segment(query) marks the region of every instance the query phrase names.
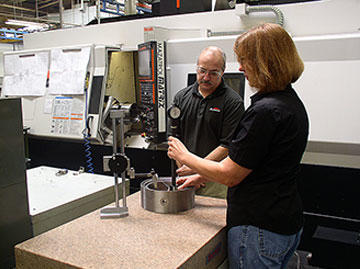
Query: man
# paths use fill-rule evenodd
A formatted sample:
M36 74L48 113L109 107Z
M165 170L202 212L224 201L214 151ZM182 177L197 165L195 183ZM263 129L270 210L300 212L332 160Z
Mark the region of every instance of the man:
M189 150L193 153L199 156L210 160L219 161L223 160L228 154L228 147L232 139L233 133L237 126L244 111L244 106L242 98L232 89L226 85L222 77L224 73L225 69L226 58L224 52L218 47L211 46L204 49L200 54L197 63L197 80L194 84L179 91L174 98L174 104L178 106L181 110L181 118L180 123L181 139ZM221 198L226 198L227 186L213 182L207 182L205 186L197 190L197 194ZM194 173L191 169L178 163L180 167L177 171L179 176L189 175Z

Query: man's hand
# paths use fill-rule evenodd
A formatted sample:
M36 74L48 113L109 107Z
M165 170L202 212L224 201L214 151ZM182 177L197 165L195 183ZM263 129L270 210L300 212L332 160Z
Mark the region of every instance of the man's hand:
M185 165L183 165L178 169L176 171L179 176L186 176L195 174L195 172L190 168Z
M205 185L206 180L201 177L201 176L197 174L195 175L191 175L193 176L179 178L177 181L177 185L180 185L178 189L185 189L183 188L194 186L196 190L197 189L201 187L204 187Z

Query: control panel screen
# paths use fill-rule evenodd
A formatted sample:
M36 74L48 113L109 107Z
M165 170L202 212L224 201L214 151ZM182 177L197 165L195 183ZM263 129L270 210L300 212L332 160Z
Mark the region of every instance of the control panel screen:
M150 77L151 73L151 69L150 64L151 64L150 57L150 50L146 49L142 50L141 49L138 53L138 64L139 76L144 77Z

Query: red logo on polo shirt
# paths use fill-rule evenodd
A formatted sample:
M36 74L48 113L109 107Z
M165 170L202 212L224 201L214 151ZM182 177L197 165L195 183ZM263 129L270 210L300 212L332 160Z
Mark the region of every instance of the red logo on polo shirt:
M221 112L220 108L216 107L213 107L209 109L209 111L220 112Z

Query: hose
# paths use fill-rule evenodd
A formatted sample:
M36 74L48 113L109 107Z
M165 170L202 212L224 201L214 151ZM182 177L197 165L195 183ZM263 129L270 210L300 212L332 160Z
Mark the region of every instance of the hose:
M94 174L93 160L91 156L92 155L91 148L90 139L91 135L90 130L90 126L89 122L93 119L93 116L88 117L87 104L87 89L85 89L85 117L86 121L85 124L85 128L82 133L83 133L84 141L85 152L87 172Z
M272 6L268 5L258 6L250 6L246 5L245 12L247 14L254 12L273 12L276 16L277 20L277 24L278 24L281 26L283 26L284 22L284 16L282 12L279 8Z
M85 152L87 172L94 174L93 160L91 156L92 155L90 142L89 137L89 136L85 134L84 137L84 142Z

